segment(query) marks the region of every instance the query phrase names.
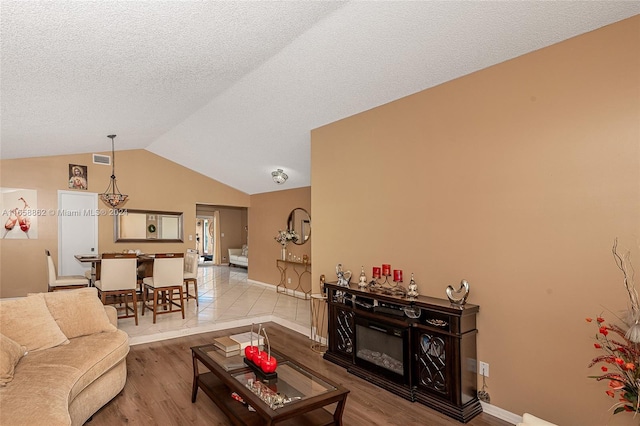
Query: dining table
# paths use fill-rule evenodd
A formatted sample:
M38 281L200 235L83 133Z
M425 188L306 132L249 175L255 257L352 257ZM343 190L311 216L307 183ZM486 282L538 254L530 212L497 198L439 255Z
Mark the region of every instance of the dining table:
M100 280L101 255L93 254L77 254L73 256L81 263L91 263L91 268L92 274L91 285L94 285L96 280ZM153 275L153 262L156 254L146 254L142 253L137 255L138 271L138 277L140 282L144 277L149 277Z

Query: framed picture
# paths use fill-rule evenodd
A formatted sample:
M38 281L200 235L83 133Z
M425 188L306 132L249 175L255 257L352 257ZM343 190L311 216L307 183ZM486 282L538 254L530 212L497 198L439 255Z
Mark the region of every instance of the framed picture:
M2 239L38 239L38 216L44 212L38 208L37 197L37 191L32 189L0 187L0 206L1 218L4 224L4 230L2 230Z
M76 189L87 190L88 188L87 166L69 164L69 175L68 188L72 189Z

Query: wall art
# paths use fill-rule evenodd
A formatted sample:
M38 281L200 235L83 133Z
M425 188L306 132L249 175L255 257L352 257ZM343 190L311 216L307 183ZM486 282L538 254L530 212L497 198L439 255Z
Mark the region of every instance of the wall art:
M88 190L88 185L87 166L77 165L73 164L69 164L69 175L68 188L73 189Z
M38 235L38 225L37 221L40 211L37 207L37 191L31 189L9 188L0 188L0 211L2 215L1 219L4 225L2 232L2 239L37 239Z

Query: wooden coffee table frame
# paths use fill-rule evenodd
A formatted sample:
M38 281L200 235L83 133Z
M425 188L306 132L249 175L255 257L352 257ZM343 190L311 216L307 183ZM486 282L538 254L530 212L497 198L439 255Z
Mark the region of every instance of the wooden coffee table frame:
M302 366L282 354L272 350L279 362L287 361L330 385L335 388L322 394L297 401L274 411L233 376L251 370L247 367L240 368L227 371L214 360L206 354L208 350L213 350L213 345L191 347L192 352L193 370L192 404L196 401L198 388L202 389L217 406L227 415L234 425L242 426L247 425L271 425L277 423L284 425L314 426L325 425L342 425L342 417L349 390ZM245 405L230 396L234 392L241 396L245 402L256 410L251 412ZM337 402L335 410L332 414L323 407ZM210 371L200 373L198 366L199 362Z

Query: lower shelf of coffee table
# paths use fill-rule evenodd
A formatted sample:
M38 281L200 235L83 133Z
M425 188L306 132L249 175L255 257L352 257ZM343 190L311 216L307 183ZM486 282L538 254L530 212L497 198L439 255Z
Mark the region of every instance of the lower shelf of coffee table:
M230 419L234 425L243 426L258 426L264 424L264 420L257 413L250 411L247 406L238 401L234 400L231 396L232 391L219 379L211 372L198 375L199 386ZM320 408L307 413L300 414L295 417L277 423L278 425L287 426L324 426L335 425L333 415L324 409Z

